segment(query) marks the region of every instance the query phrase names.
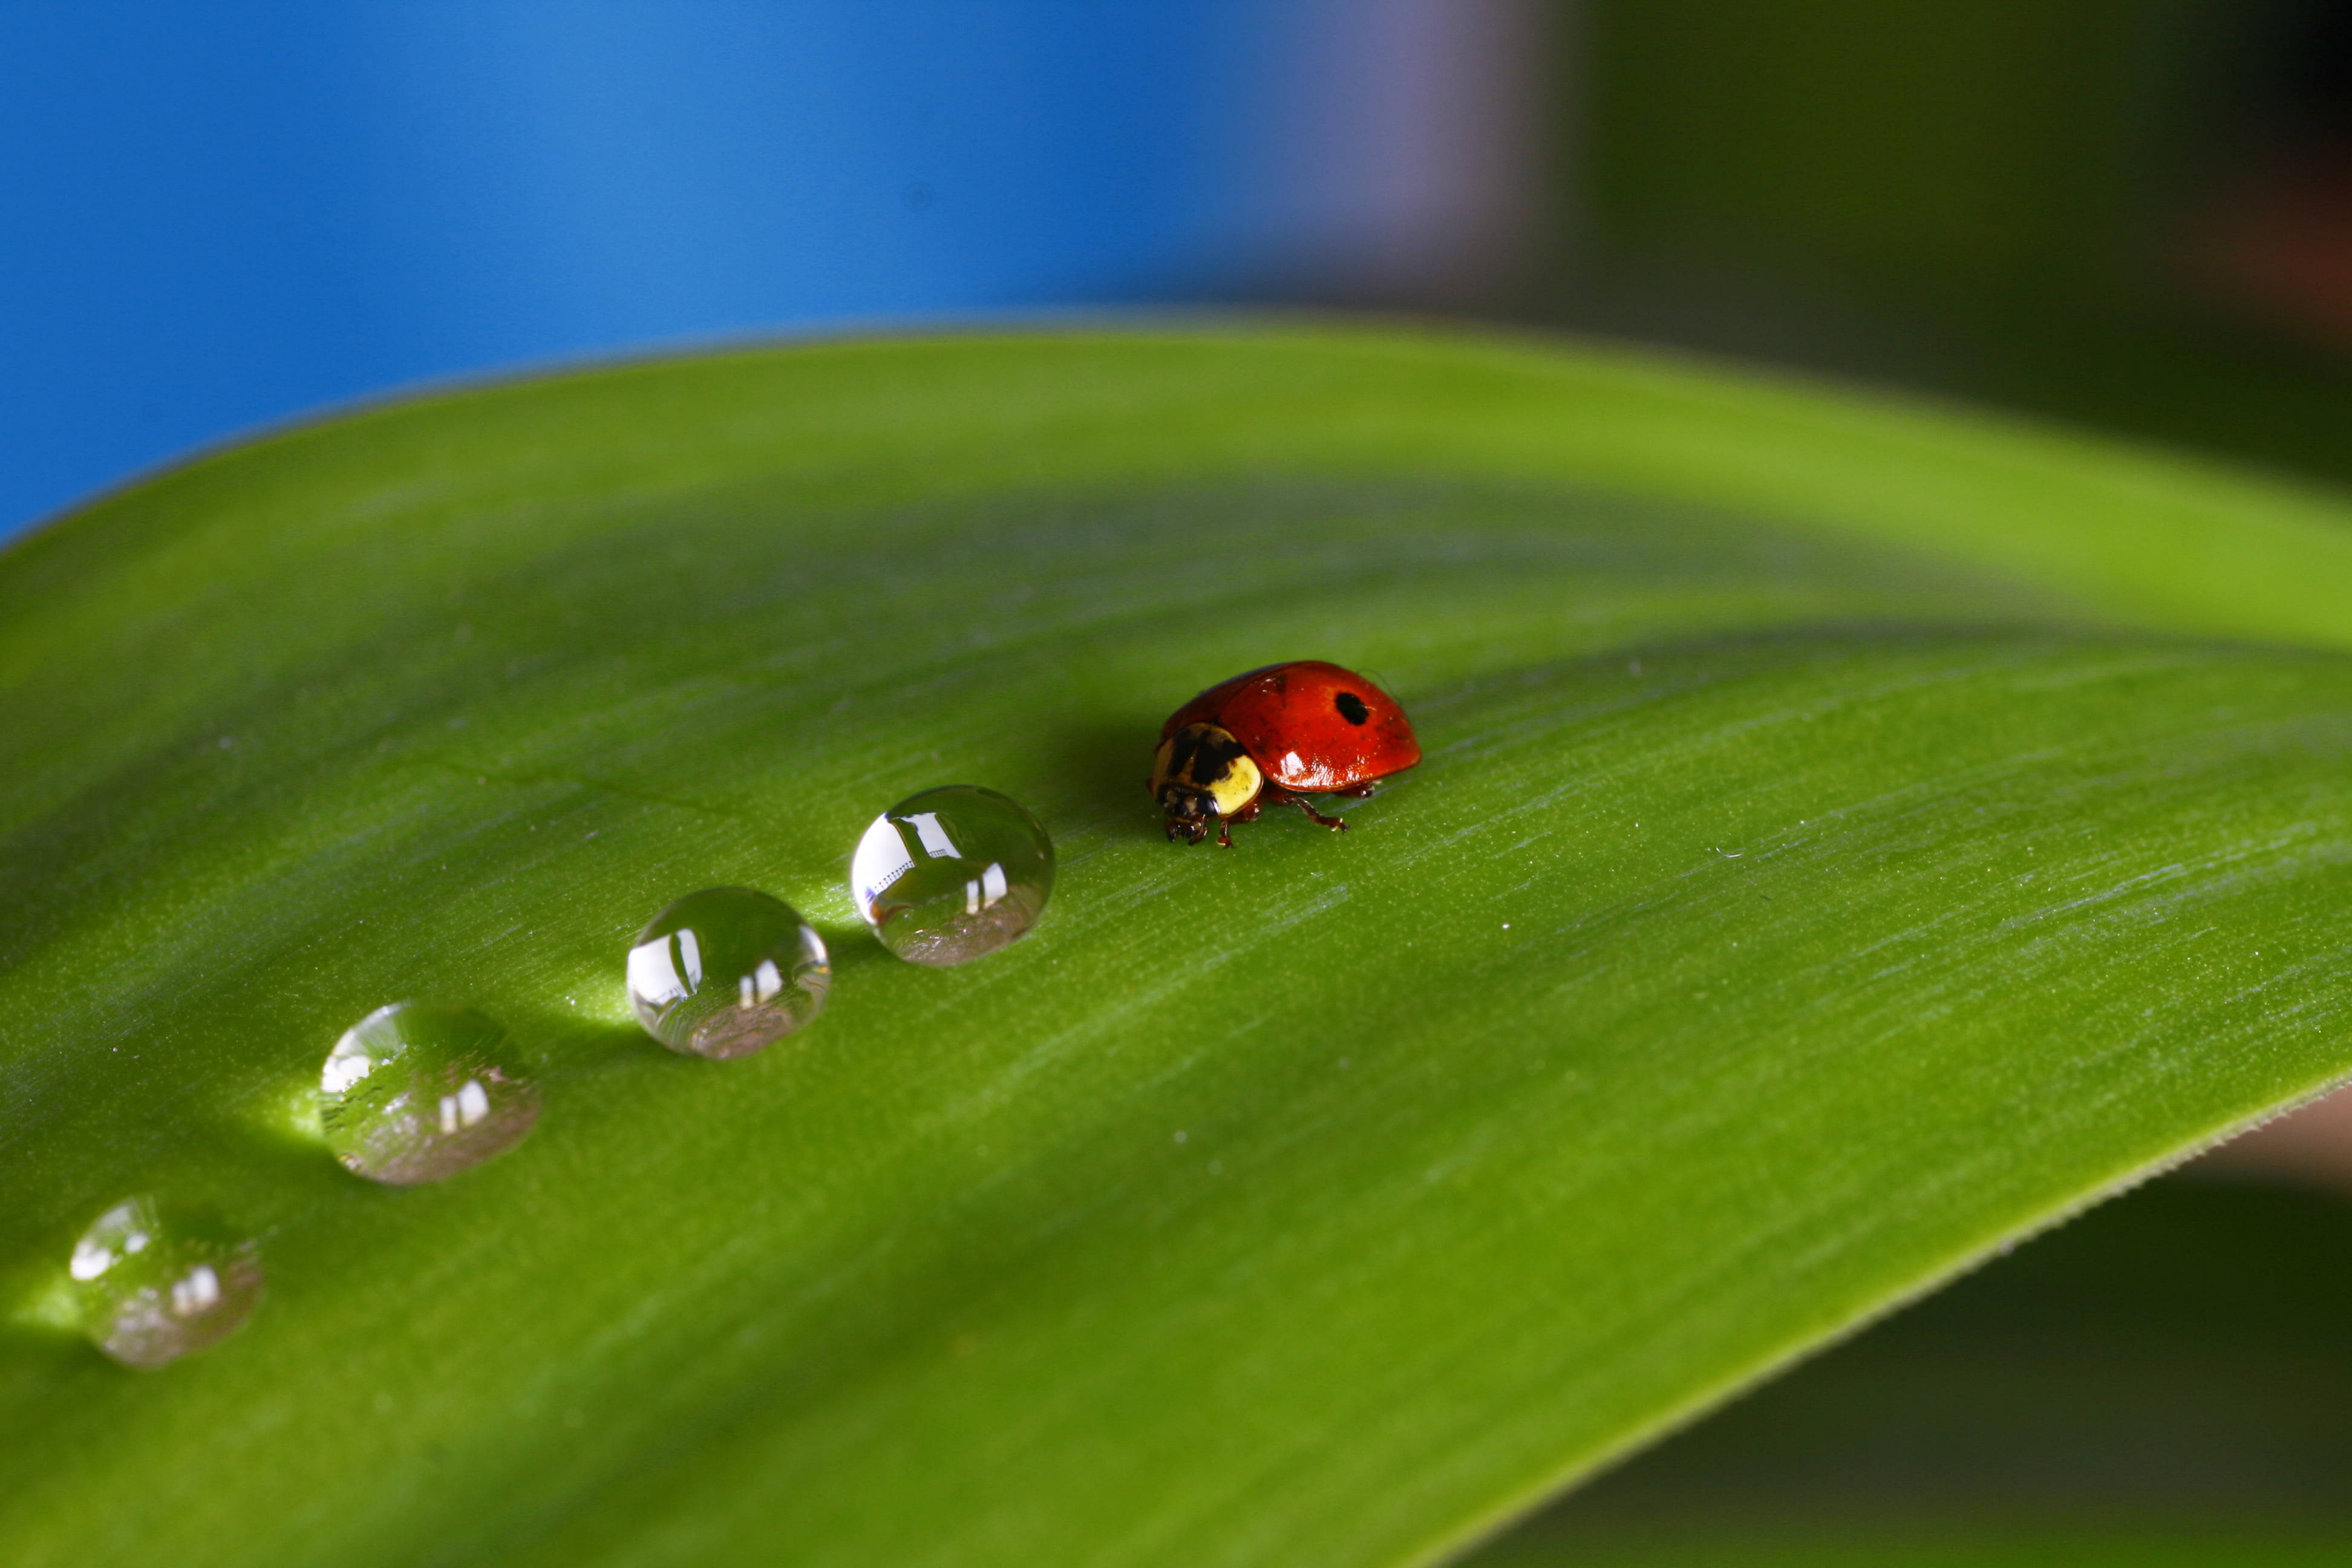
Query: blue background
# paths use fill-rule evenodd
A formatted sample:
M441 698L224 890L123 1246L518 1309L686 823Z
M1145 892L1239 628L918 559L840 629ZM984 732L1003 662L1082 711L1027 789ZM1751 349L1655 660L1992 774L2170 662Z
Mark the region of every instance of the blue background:
M759 331L1076 305L1234 297L1276 270L1297 237L1284 184L1309 177L1272 153L1306 72L1314 6L1227 0L823 0L767 5L492 2L424 5L17 4L0 13L0 535L190 447L315 407L427 378Z

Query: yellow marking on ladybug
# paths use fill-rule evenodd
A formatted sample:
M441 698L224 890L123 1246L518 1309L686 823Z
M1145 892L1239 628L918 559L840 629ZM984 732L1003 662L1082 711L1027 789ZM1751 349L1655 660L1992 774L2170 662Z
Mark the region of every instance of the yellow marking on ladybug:
M1196 821L1213 816L1225 816L1241 811L1260 795L1264 780L1257 766L1231 733L1215 725L1197 721L1181 728L1163 743L1157 753L1151 782L1151 792L1170 818Z

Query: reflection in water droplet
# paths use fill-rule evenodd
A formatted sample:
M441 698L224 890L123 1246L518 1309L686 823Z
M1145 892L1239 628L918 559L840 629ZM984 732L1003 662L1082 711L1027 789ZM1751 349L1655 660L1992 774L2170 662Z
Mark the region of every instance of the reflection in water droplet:
M739 1058L760 1050L811 1022L824 1007L831 979L823 940L790 907L766 893L728 887L698 892L671 904L641 931L626 960L628 996L642 1026L671 1050L719 1059Z
M509 1149L530 1130L541 1108L538 1088L512 1059L502 1027L477 1012L400 1003L380 1008L340 1038L321 1069L320 1116L329 1147L345 1166L365 1178L394 1184L418 1184L451 1176Z
M1026 933L1039 920L1052 887L1053 847L1042 826L1027 810L1001 794L972 786L952 786L924 792L898 805L873 823L856 849L850 881L861 911L885 946L902 959L936 967L958 964L996 951Z
M110 1208L89 1227L76 1245L68 1264L84 1331L107 1355L130 1367L154 1368L219 1342L245 1322L261 1295L263 1279L255 1245L207 1216L163 1209L151 1198L135 1198Z

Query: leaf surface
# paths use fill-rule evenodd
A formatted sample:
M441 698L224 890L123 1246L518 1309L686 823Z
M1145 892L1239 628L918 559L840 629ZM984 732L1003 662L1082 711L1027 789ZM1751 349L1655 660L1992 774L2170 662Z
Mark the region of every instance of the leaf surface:
M96 502L0 556L0 1287L17 1306L0 1346L0 1539L11 1562L1364 1563L1421 1562L2028 1230L2352 1069L2344 1022L2352 922L2352 514L2332 498L2033 430L1616 355L1411 337L1272 331L836 344L640 364L389 405L223 451ZM1230 853L1164 843L1140 785L1160 718L1202 686L1289 657L1374 672L1415 716L1427 760L1329 836L1286 813L1239 830ZM381 1002L410 995L482 1007L537 1053L547 1110L519 1150L438 1187L393 1192L347 1176L318 1145L307 1098L336 1035ZM899 965L864 935L840 882L865 822L905 794L980 783L1027 803L1060 847L1054 905L1032 940L957 972ZM672 898L727 883L775 891L825 929L837 971L825 1016L765 1055L723 1066L671 1057L635 1031L619 990L630 935ZM210 1203L262 1238L271 1296L232 1342L149 1376L112 1367L58 1324L64 1259L83 1224L138 1190Z

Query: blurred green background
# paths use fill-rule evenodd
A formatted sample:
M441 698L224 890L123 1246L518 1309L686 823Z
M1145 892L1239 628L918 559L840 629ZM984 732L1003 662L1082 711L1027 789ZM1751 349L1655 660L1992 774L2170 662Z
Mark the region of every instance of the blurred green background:
M2339 484L2352 478L2352 5L2210 0L1612 0L1549 10L1540 213L1513 265L1439 304L1979 403ZM1545 1564L2324 1563L2352 1553L2352 1111L2328 1101L2075 1220L1655 1447L1476 1553L1481 1568Z
M2262 0L1924 0L1892 7L1848 0L1618 0L1557 12L1554 155L1567 195L1551 205L1512 311L1532 318L1950 394L2338 478L2352 470L2352 7Z

